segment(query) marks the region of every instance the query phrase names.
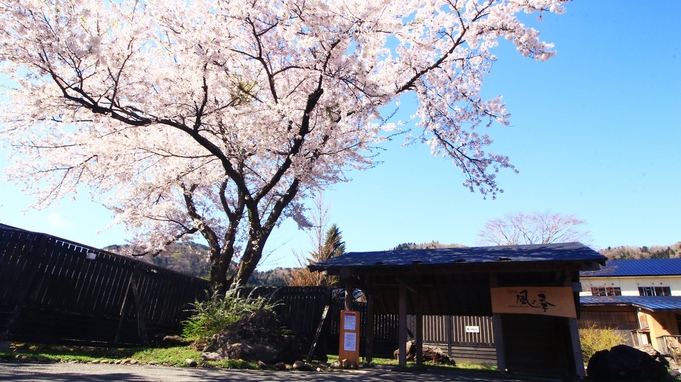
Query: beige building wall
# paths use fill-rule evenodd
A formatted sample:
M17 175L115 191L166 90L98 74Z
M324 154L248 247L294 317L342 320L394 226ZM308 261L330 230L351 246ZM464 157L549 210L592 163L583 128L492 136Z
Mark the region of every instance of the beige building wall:
M670 287L673 296L681 296L681 276L642 276L640 277L580 277L582 287L581 296L591 296L591 287L620 287L623 296L639 296L638 287L655 286L666 286Z

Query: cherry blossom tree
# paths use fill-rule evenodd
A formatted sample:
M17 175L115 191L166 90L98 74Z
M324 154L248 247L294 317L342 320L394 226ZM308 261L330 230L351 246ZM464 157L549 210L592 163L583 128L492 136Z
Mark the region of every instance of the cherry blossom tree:
M591 233L580 228L587 222L572 215L554 214L547 212L537 212L529 214L522 213L509 214L502 218L489 220L478 234L480 244L507 245L532 244L543 244L567 242L589 242Z
M562 13L564 0L467 0L463 1L325 0L146 0L142 1L70 0L1 0L0 69L11 81L1 111L1 139L12 152L8 180L24 184L40 208L82 191L107 207L135 234L138 253L155 253L170 243L200 234L211 248L211 283L217 292L245 284L261 258L267 238L280 221L290 216L305 227L303 200L313 192L345 179L346 170L371 168L378 145L401 121L386 120L385 115L408 93L415 99L412 118L415 125L406 143L427 143L434 155L450 158L464 173L464 186L491 198L501 191L494 175L502 168L515 169L506 157L486 150L492 139L477 129L495 123L508 124L508 115L500 98L482 99L479 90L496 57L490 52L500 38L512 41L522 55L543 61L553 56L552 45L541 41L538 32L518 21L518 13ZM239 263L235 272L228 270L231 262Z

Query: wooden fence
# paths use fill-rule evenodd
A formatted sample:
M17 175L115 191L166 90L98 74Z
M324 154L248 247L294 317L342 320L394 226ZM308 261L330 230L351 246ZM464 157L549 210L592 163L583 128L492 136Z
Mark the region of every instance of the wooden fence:
M163 334L178 334L181 330L181 321L188 317L188 304L206 296L209 285L208 281L183 275L127 257L103 251L44 234L25 231L0 224L0 342L7 340L59 344L74 344L100 346L133 346L147 343L150 339Z
M496 365L496 349L494 343L494 337L492 317L472 316L423 316L423 338L424 344L438 348L458 362L468 362L487 365ZM415 316L407 316L407 326L410 330L415 331Z
M58 344L72 344L96 346L138 346L163 334L180 334L182 321L188 317L189 303L207 298L209 285L206 280L190 277L133 259L82 245L48 235L0 225L0 341L17 341ZM294 332L310 345L320 325L325 307L329 307L317 345L315 355L320 358L337 353L340 328L340 312L343 308L343 300L339 292L327 287L248 288L240 291L241 295L268 296L277 303L276 310L281 324ZM441 348L457 359L462 355L475 353L474 349L483 348L487 359L493 348L491 317L424 316L424 342ZM374 356L390 357L398 345L398 315L376 315L374 319ZM367 303L355 302L355 309L360 311L360 354L365 355ZM416 322L410 316L407 327L413 334ZM479 326L479 333L466 332L466 326Z

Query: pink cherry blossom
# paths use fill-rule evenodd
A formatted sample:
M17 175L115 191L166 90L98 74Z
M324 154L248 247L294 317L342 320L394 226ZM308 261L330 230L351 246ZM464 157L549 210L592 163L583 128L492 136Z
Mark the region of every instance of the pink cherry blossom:
M552 45L541 41L539 32L520 23L517 13L562 13L564 0L361 1L287 0L112 1L8 0L1 2L0 67L13 83L0 112L2 142L13 151L9 179L23 184L35 195L38 208L83 191L112 210L119 221L137 234L136 251L154 254L170 242L201 234L211 247L212 281L217 291L244 284L260 260L265 242L274 227L286 216L304 224L302 200L314 191L346 179L346 170L372 168L376 148L388 133L412 121L416 124L407 143L428 143L434 155L449 157L464 173L463 186L494 198L501 191L495 175L502 168L515 169L507 157L485 151L492 139L480 130L495 122L506 126L509 116L500 98L481 99L480 88L495 58L490 51L501 37L514 43L521 54L541 61L553 56ZM386 119L386 109L408 93L417 99L411 120ZM227 268L233 260L239 263L236 273Z

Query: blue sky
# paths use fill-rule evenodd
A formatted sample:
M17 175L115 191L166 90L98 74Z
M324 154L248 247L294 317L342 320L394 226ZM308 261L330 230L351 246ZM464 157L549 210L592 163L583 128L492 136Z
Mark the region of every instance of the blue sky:
M350 173L351 182L336 185L323 196L330 205L331 221L339 226L349 251L385 250L406 242L438 242L477 245L477 235L486 221L509 213L543 211L575 215L587 221L594 249L623 245L670 245L681 240L681 25L678 20L681 9L680 1L580 1L569 2L565 15L545 17L541 23L532 15L526 21L541 30L544 40L555 43L558 54L547 62L535 62L522 56L504 40L496 50L497 60L482 89L487 97L502 95L511 115L511 127L494 126L487 131L495 141L492 151L509 156L520 172L501 171L499 179L505 191L495 200L486 200L462 187L463 175L448 160L430 156L427 146L400 147L401 141L390 142L380 158L384 163L368 171ZM100 234L112 219L108 211L85 200L64 200L58 208L20 213L31 203L14 184L1 183L0 222L73 240L97 247L125 242L126 234L120 226ZM309 250L308 236L288 220L271 237L261 269L296 265L292 250ZM0 167L7 166L3 154Z

